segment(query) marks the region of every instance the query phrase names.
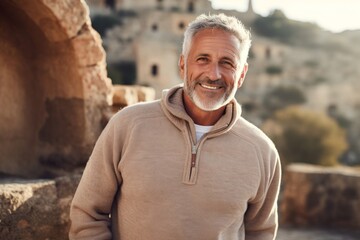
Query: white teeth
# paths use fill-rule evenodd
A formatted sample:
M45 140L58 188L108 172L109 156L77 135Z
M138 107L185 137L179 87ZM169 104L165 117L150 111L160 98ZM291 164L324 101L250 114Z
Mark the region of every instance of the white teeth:
M218 89L218 87L212 86L201 84L202 87L209 89L214 90Z

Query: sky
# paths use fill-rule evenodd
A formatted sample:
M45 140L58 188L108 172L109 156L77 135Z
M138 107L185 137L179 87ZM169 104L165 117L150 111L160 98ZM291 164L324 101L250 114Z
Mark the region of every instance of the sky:
M360 0L253 0L253 8L255 12L263 16L267 16L273 9L279 9L283 11L288 18L301 21L312 22L327 30L334 32L340 32L346 30L360 29ZM214 9L235 9L241 11L247 11L248 0L211 0Z

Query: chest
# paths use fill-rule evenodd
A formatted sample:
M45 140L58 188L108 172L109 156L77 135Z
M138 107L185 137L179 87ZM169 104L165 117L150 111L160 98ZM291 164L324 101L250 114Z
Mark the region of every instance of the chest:
M224 213L233 214L237 212L241 215L245 211L248 201L256 195L260 180L260 172L256 152L245 143L238 142L235 146L227 144L229 139L210 139L201 144L197 152L197 176L196 183L191 185L183 184L183 179L189 170L187 162L191 155L191 148L184 139L183 135L169 132L172 138L158 136L150 143L142 140L136 141L136 147L130 145L131 151L125 151L120 169L123 181L121 188L121 194L128 199L141 199L149 204L153 203L174 206L181 204L194 207L199 211L210 212L218 211Z

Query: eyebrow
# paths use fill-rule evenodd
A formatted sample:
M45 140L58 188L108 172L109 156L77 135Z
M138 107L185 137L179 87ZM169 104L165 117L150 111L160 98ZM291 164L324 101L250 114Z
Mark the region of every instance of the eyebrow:
M233 64L235 61L235 59L228 57L225 56L225 57L220 58L223 60L227 60L232 62Z
M197 57L210 57L210 55L205 53L201 53L197 55L195 56Z
M226 60L230 61L234 63L235 61L236 60L230 57L225 56L220 58L222 59L220 60ZM201 53L197 55L195 56L197 57L210 57L210 54L205 53Z

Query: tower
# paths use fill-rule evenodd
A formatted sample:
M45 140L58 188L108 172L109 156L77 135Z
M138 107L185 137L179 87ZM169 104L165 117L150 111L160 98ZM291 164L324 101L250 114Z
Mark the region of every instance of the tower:
M252 0L249 0L248 7L247 13L248 12L253 13L254 11L253 12L253 7Z

